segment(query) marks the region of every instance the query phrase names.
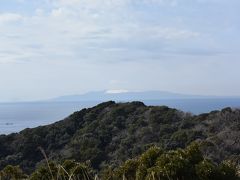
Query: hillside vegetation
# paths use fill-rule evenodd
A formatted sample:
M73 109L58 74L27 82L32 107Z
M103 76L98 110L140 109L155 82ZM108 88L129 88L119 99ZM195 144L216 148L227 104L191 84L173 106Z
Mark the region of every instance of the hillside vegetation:
M39 127L31 129L26 129L18 133L0 136L0 170L9 165L20 166L26 174L30 174L38 167L45 162L44 157L38 148L41 147L45 152L49 159L59 163L70 159L79 162L89 162L94 172L101 172L107 168L117 169L127 160L137 157L151 147L155 146L160 147L163 151L174 150L178 148L184 148L194 141L199 142L201 152L204 158L209 158L211 162L206 161L206 163L219 164L226 159L236 163L240 163L240 110L228 108L222 110L196 116L163 106L145 106L142 102L122 103L116 103L112 101L100 104L92 108L82 110L74 113L65 119L56 123L46 126Z
M78 163L72 160L66 160L61 164L54 162L49 162L47 158L45 164L39 167L29 176L23 173L23 171L17 166L6 166L0 173L0 179L7 180L11 179L18 180L28 179L31 180L100 180L171 180L240 180L238 165L230 161L224 161L219 164L215 164L210 160L204 158L199 148L199 144L193 143L184 149L181 149L165 151L161 148L154 146L150 147L146 152L135 158L127 160L120 166L113 169L111 166L105 168L99 173L94 172L88 163Z

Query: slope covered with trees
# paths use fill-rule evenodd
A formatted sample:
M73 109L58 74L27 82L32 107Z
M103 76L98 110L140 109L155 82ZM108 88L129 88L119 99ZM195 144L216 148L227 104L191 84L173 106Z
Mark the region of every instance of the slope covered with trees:
M18 133L0 136L0 170L9 165L19 165L25 173L31 173L44 162L44 158L38 147L42 147L50 160L62 162L67 159L73 159L79 162L91 161L91 167L96 171L100 171L108 167L114 168L120 166L124 161L138 156L154 145L158 146L165 151L180 148L184 148L192 142L195 141L199 142L203 157L211 159L213 162L218 164L224 160L230 160L239 163L240 157L240 110L228 108L222 110L196 116L163 106L145 106L142 102L122 103L117 103L110 101L88 109L84 109L71 115L67 118L51 125L39 127L31 129L26 129Z

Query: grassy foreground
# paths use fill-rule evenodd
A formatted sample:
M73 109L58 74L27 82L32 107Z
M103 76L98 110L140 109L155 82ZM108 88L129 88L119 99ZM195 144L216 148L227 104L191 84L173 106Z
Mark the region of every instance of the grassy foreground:
M150 147L146 152L136 158L125 161L121 166L113 168L114 167L107 167L99 172L92 169L90 163L91 162L79 163L72 160L66 160L62 163L51 161L49 162L43 150L41 150L46 160L45 164L40 165L31 175L27 175L17 166L6 166L0 173L0 180L21 180L25 179L34 180L92 180L96 179L109 180L240 180L239 171L239 167L235 164L229 161L224 161L218 164L204 158L199 148L199 144L193 143L184 149L180 149L167 151L155 146Z

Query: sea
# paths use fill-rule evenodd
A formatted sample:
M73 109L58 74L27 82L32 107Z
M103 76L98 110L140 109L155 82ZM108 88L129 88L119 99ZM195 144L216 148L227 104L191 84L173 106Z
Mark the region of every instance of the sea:
M26 128L31 128L40 126L50 124L63 119L71 114L84 108L88 108L96 105L100 103L96 101L90 101L88 102L34 102L4 103L0 103L0 134L6 134L15 133L20 131ZM220 110L226 107L240 108L240 98L234 99L233 98L227 99L222 98L220 99L173 99L153 100L143 101L147 105L157 106L164 105L181 110L181 111L190 112L194 114L198 114L205 113L215 110Z

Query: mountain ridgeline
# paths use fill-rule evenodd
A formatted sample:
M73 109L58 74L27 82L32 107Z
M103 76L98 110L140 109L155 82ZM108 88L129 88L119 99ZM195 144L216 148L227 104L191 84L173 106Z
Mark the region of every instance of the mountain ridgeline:
M142 102L120 103L110 101L98 105L92 108L82 110L74 113L63 120L50 125L30 129L26 129L18 133L0 136L0 170L9 165L19 165L27 174L32 173L37 166L43 164L44 158L38 147L43 149L50 160L58 161L62 161L66 159L73 159L80 162L85 162L89 160L93 169L100 171L106 167L117 167L127 160L138 156L154 145L158 146L165 150L171 150L179 148L184 148L194 141L199 142L201 150L205 158L210 158L213 162L218 163L224 160L230 160L239 163L240 159L240 110L236 109L226 108L222 110L199 115L194 115L164 106L146 106Z

